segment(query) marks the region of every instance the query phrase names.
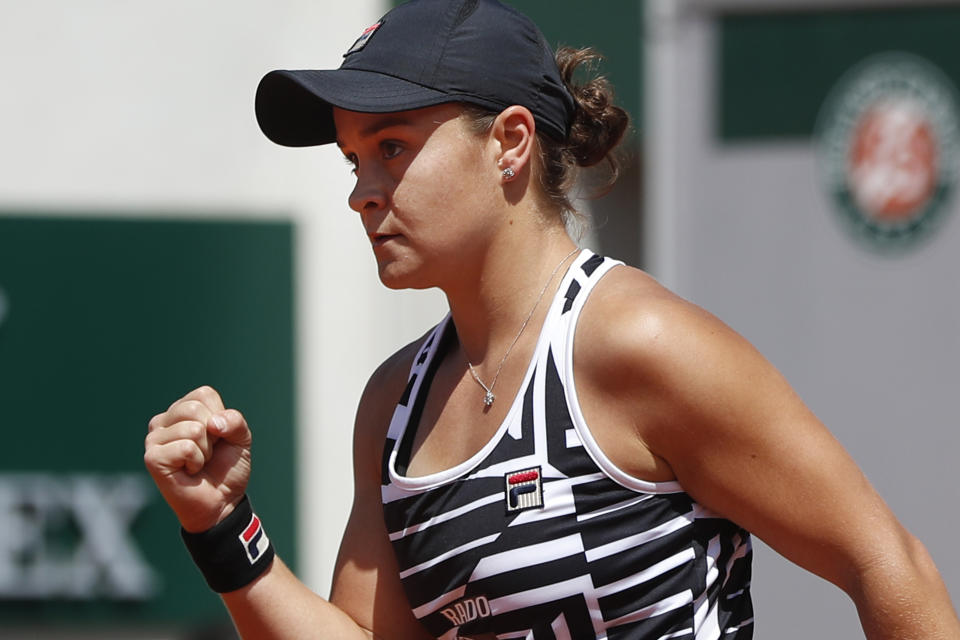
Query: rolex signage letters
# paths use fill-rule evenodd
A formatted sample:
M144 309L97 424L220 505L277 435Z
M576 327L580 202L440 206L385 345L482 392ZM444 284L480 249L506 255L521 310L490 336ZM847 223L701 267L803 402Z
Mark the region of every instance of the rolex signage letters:
M132 522L153 498L153 488L142 474L96 475L39 474L0 474L0 519L4 524L4 535L0 536L0 598L18 600L61 598L76 600L110 599L119 600L148 600L158 588L159 575L146 561L131 532Z

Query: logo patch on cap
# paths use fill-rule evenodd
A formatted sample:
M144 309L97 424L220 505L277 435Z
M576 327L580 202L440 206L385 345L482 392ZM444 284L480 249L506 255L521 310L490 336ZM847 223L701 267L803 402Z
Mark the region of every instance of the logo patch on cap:
M543 507L543 493L540 467L536 467L506 474L505 479L506 504L508 512L513 512Z
M344 57L362 50L366 45L374 33L383 25L384 21L382 18L381 20L364 30L364 31L361 35L347 51L343 55Z
M251 566L256 562L269 547L269 540L262 526L259 518L254 513L250 522L244 530L239 536L240 541L245 550Z

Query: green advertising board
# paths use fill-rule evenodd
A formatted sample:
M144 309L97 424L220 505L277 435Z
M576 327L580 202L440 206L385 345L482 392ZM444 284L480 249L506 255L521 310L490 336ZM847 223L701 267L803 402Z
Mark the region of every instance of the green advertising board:
M848 70L869 56L881 52L911 52L937 65L950 78L960 78L960 58L956 54L956 35L960 26L960 6L901 7L840 10L797 10L749 13L732 12L722 15L719 24L719 89L717 118L719 138L725 142L753 141L765 138L807 138L812 137L819 112L831 89Z
M293 225L285 222L27 216L12 212L0 217L0 422L5 444L0 450L0 631L40 624L74 628L197 628L228 620L220 601L207 588L179 540L177 522L157 492L143 466L143 445L148 419L194 387L208 383L220 391L227 404L243 411L254 430L254 479L251 496L284 560L295 565L294 503Z

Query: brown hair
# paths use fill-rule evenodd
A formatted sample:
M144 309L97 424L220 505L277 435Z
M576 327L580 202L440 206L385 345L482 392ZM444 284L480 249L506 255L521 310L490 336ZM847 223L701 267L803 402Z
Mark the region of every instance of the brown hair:
M556 61L564 82L576 104L573 120L566 140L557 140L537 131L540 192L549 207L556 210L567 220L578 215L570 199L570 191L576 182L581 168L592 167L606 161L609 176L602 184L601 192L611 187L619 175L621 162L614 151L624 136L629 124L629 117L626 111L614 104L614 89L605 77L594 75L595 69L602 56L590 48L576 49L563 46L556 51ZM464 113L478 133L489 130L497 114L476 106L465 105ZM591 76L583 83L576 83L573 76L582 64Z

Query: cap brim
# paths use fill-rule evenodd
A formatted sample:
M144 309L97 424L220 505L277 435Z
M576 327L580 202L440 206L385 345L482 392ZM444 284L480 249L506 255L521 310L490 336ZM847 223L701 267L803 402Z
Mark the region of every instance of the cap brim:
M264 133L271 141L284 146L297 147L319 145L335 142L337 137L333 119L332 106L359 112L382 113L415 109L457 100L454 96L394 77L372 72L353 69L330 70L278 70L268 73L261 81L256 92L255 109L258 123Z

